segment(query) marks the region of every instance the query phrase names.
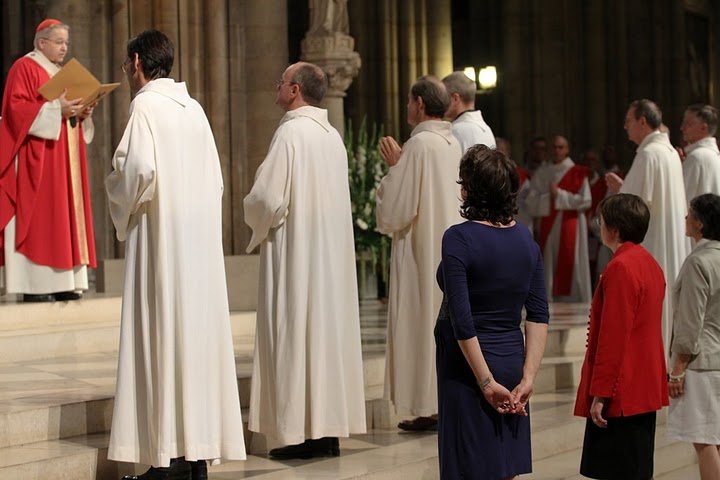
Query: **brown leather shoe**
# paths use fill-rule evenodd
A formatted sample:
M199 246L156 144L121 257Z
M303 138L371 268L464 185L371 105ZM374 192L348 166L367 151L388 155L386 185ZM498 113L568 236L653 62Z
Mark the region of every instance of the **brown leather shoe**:
M417 432L424 431L437 431L437 418L431 417L418 417L412 420L406 420L402 421L398 424L398 428L407 431Z

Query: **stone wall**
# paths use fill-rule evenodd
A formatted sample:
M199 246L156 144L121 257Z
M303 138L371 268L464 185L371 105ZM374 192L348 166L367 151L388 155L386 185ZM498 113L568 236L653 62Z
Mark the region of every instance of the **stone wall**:
M201 2L187 0L2 0L2 44L0 53L4 77L13 59L31 49L35 26L45 17L59 18L71 26L71 49L68 58L76 57L103 82L120 81L124 84L95 110L96 138L89 148L89 167L98 253L100 258L116 258L122 255L122 248L116 241L107 210L103 181L110 168L112 154L124 130L130 98L129 88L120 67L126 55L125 48L128 38L148 28L158 28L167 34L176 45L175 62L171 76L177 80L186 81L190 92L204 107L213 129L221 160L225 184L223 230L224 247L226 255L243 253L249 239L249 232L243 221L242 200L251 187L256 169L265 156L271 137L283 112L275 104L275 80L280 77L288 62L286 0L205 0Z

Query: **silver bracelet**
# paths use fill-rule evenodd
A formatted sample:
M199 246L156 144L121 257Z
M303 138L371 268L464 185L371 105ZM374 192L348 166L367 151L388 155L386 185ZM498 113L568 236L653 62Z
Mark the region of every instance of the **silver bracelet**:
M485 390L493 380L493 378L494 377L490 376L480 382L479 385L481 389L481 390Z
M668 374L668 379L669 383L677 383L681 382L684 378L686 374L685 370L682 373L678 375Z

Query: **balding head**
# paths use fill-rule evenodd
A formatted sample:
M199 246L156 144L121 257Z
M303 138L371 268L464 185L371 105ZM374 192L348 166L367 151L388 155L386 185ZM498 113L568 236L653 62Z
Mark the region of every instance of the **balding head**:
M318 66L314 64L306 62L299 62L291 66L291 81L295 83L299 86L301 95L305 102L313 106L319 106L327 91L328 85L328 80L324 71Z
M285 71L277 85L277 94L276 103L286 111L293 110L306 105L319 106L327 91L328 85L328 81L327 77L322 69L316 65L305 62L299 62L289 66Z

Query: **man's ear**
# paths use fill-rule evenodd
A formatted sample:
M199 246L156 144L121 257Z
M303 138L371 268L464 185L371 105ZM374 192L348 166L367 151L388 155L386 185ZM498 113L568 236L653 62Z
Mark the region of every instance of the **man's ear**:
M133 65L136 71L140 71L141 69L141 64L138 53L135 53L134 56L133 61Z
M416 100L419 111L420 110L424 112L425 110L425 106L423 98L420 96L418 96Z

